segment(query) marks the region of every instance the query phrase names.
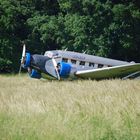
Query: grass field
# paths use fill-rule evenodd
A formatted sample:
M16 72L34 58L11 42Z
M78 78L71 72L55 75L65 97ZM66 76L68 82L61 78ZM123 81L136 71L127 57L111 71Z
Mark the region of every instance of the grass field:
M140 80L113 80L93 81L89 80L67 81L55 81L39 80L31 79L26 76L7 76L1 75L0 78L0 140L140 140Z

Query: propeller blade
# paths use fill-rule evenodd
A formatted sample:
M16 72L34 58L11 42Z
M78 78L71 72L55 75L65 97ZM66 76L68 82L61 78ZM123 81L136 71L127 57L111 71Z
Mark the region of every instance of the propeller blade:
M22 57L25 57L26 53L26 47L24 43L23 48Z
M19 75L20 75L22 67L22 65L20 65L19 71Z
M24 60L26 56L26 47L24 43L22 53L21 62L19 70L19 75L20 75L22 67L22 65L24 62Z
M58 71L57 64L54 58L52 58L52 61L57 75L57 79L60 80L60 76Z
M23 48L21 61L21 64L25 63L24 62L24 60L26 56L26 47L24 43Z

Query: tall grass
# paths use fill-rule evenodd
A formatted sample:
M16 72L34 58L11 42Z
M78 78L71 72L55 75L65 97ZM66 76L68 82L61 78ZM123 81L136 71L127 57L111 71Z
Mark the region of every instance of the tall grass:
M140 80L106 80L100 81L82 80L74 81L55 81L39 80L31 79L25 76L0 76L0 139L3 140L72 140L136 140L140 139Z

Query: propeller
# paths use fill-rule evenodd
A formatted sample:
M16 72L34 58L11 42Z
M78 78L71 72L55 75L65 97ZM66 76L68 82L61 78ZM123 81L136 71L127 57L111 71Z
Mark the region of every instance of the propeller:
M19 75L20 75L22 67L22 64L24 64L26 55L26 47L24 43L23 48L22 55L21 62L19 70Z
M57 66L57 63L53 57L52 60L54 67L57 77L58 80L60 80L60 77Z
M57 63L55 59L54 58L53 56L51 59L50 57L50 59L46 61L45 66L45 68L47 72L48 73L52 76L59 80L60 80L60 75L59 75Z
M45 68L48 73L52 76L58 79L59 80L60 80L60 76L58 71L59 71L58 65L56 59L61 58L61 56L56 55L52 55L54 54L50 51L49 50L46 54L46 56L50 59L46 61Z

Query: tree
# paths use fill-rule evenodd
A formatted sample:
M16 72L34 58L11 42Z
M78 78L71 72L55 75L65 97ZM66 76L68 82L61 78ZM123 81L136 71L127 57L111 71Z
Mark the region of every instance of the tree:
M20 53L22 48L20 48L21 44L20 41L24 40L27 36L28 32L26 25L26 21L28 17L29 17L31 13L27 6L26 5L20 1L16 0L0 0L0 15L1 13L0 22L0 66L1 64L0 70L1 72L5 72L10 71L17 70L19 62ZM10 70L9 68L10 66Z
M19 58L21 57L22 47L22 41L26 42L28 50L32 53L43 53L47 50L58 49L66 49L74 51L82 52L86 52L91 54L129 61L133 60L139 62L140 60L140 46L139 48L140 40L140 5L139 1L135 0L131 1L131 0L81 0L73 1L75 0L46 0L48 1L40 0L0 0L0 65L0 72L17 71L20 62Z

